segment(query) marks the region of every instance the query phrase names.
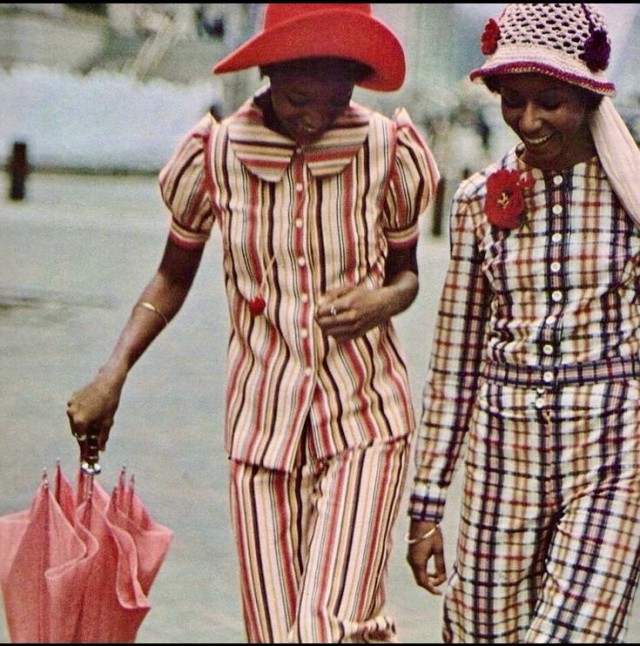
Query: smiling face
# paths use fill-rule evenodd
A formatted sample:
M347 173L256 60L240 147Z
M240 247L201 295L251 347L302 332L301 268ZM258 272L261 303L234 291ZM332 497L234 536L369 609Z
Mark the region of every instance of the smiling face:
M283 133L301 145L308 145L318 140L334 122L349 106L355 83L353 70L338 63L319 60L312 65L274 65L266 71L270 79L272 105Z
M580 88L545 75L528 73L503 75L497 79L503 118L524 144L523 160L529 165L545 170L557 170L570 167L593 156L595 151L588 123L589 111L594 105L588 94Z

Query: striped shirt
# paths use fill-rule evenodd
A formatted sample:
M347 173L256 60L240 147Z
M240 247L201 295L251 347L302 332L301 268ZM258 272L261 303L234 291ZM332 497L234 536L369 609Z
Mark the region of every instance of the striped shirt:
M423 409L416 450L416 470L408 513L415 518L439 521L443 515L446 493L463 450L481 377L493 374L539 374L540 387L558 387L560 375L574 375L574 384L583 383L584 374L608 376L612 362L633 361L640 351L640 232L618 201L597 158L557 173L528 168L518 158L515 147L498 163L462 182L454 197L450 227L451 258L441 297L423 403ZM525 191L526 222L519 228L511 230L491 228L484 213L487 177L500 167L530 175L535 183Z
M435 192L438 172L431 153L403 109L390 120L353 102L318 142L300 149L291 139L267 128L256 96L220 124L207 115L186 137L160 174L161 195L172 214L171 239L187 249L204 246L216 222L222 234L223 265L230 320L227 371L225 446L233 459L274 469L292 470L305 427L312 435L318 458L329 457L347 449L405 436L413 431L415 424L403 351L390 321L357 339L341 343L323 335L313 316L319 296L344 284L366 283L372 289L383 285L388 250L416 243L419 219ZM250 312L249 301L259 294L265 301L264 311L257 315Z

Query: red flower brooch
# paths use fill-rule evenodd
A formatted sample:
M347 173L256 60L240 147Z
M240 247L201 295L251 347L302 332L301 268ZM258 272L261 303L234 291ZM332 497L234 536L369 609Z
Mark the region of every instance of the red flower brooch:
M485 203L485 213L490 224L503 228L513 229L522 225L525 221L524 214L525 206L523 190L530 188L533 184L533 178L529 175L521 178L518 171L512 170L500 169L489 176L487 180L487 193Z
M481 39L481 50L484 55L491 55L496 51L500 34L500 29L498 23L491 17L486 24Z

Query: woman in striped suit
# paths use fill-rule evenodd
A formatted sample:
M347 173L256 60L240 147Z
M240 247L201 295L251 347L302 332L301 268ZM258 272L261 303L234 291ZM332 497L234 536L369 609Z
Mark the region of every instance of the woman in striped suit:
M434 194L439 175L431 153L404 110L389 118L351 101L354 85L390 92L402 86L406 70L403 50L394 33L372 15L368 4L267 4L263 30L215 66L215 73L227 73L257 66L270 81L232 115L220 121L208 114L188 133L160 174L161 193L173 219L160 268L140 297L113 353L94 381L73 396L67 409L73 432L81 437L95 435L104 450L127 373L186 298L214 224L221 230L224 274L230 320L225 441L230 460L230 502L240 564L240 583L247 637L250 642L396 641L394 621L384 613L386 571L392 532L407 472L408 446L415 424L404 356L391 319L412 304L418 289L416 254L418 220Z

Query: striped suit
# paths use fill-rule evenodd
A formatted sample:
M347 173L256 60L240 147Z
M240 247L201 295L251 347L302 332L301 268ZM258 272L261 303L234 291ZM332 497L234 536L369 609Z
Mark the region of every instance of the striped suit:
M394 518L406 470L406 445L415 425L404 355L391 322L345 344L323 336L314 319L316 300L326 291L348 283L382 286L388 249L414 243L418 235L418 220L434 193L439 174L430 152L403 110L391 120L353 103L316 144L304 148L266 127L259 97L252 98L233 115L219 123L207 116L189 133L159 176L163 198L172 214L170 235L177 244L192 248L204 245L217 223L222 237L224 275L230 320L225 445L232 461L231 504L240 551L245 618L250 641L284 641L289 634L303 641L321 636L330 641L364 633L393 638L393 623L379 618L390 527L382 517ZM340 592L351 598L325 618L320 611L346 581L321 576L321 569L341 560L368 573L366 586L355 581ZM264 300L264 312L253 314L249 302L259 294ZM354 522L354 536L344 534L342 512Z

